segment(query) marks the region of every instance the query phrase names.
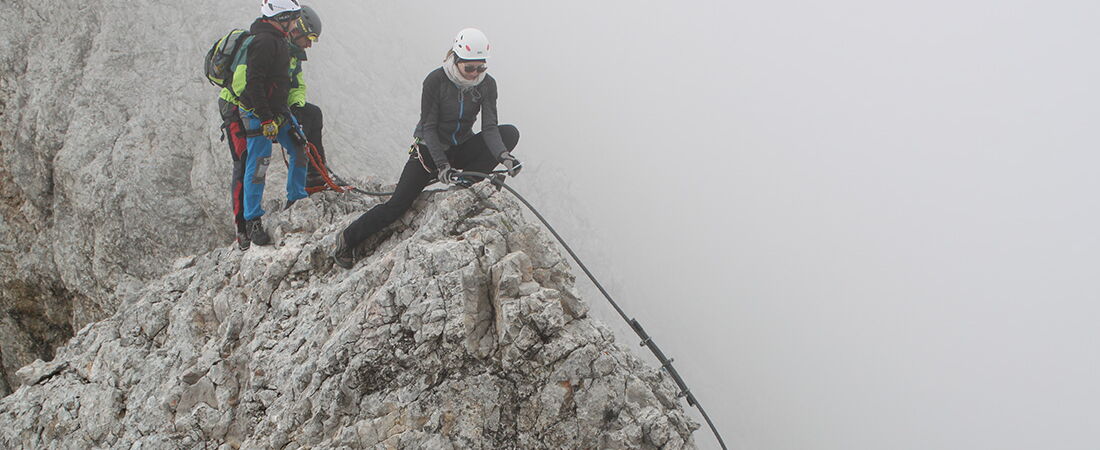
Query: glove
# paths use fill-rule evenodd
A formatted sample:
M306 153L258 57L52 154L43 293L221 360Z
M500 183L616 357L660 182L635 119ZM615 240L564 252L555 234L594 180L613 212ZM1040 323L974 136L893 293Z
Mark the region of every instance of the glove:
M438 169L437 174L439 181L445 184L454 184L456 181L454 177L457 171L448 164L441 164Z
M279 128L276 124L274 120L269 120L261 122L261 128L263 135L272 141L276 141L278 134L278 130Z
M501 162L507 170L509 176L514 177L519 173L522 168L521 162L509 154L511 153L506 151L500 155Z

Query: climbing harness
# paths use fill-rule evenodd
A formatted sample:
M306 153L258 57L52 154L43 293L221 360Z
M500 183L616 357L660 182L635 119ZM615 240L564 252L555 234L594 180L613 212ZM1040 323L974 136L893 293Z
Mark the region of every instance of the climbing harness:
M435 172L430 168L429 168L421 152L420 147L421 139L417 137L410 146L409 153L410 157L417 159L426 172L430 173L428 174Z

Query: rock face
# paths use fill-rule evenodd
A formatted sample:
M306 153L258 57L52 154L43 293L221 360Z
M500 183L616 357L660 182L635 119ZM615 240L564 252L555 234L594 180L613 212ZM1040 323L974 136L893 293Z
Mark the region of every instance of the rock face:
M38 358L49 360L55 348L85 325L112 315L121 300L114 292L161 277L174 258L202 253L229 242L233 237L228 184L232 163L226 143L219 141L220 118L216 104L217 91L201 76L202 59L212 42L231 29L246 27L257 16L259 2L190 1L185 4L166 0L134 2L72 2L61 0L3 0L4 24L0 30L0 164L0 397L19 386L14 371ZM353 115L361 121L365 115L337 102L325 106L330 153L342 147L363 153L401 154L401 145L415 123L417 99L392 95L390 83L356 82L353 98L370 103L368 140L360 129L341 135L340 121ZM350 57L348 51L361 45L340 46L337 38L321 46L332 56L306 64L313 102L326 88L335 93L346 91L347 65L321 70L326 62L360 62L362 55ZM321 11L341 11L350 16L361 15L368 8L353 0L326 0ZM391 6L372 4L370 18L390 27ZM380 33L390 55L400 53L401 33ZM278 168L273 167L268 198L277 200Z
M214 101L217 92L200 76L200 59L214 38L209 30L227 29L256 10L253 5L198 0L183 8L170 1L73 3L56 0L17 0L3 2L7 25L0 29L0 112L0 270L0 396L18 384L10 375L19 367L37 358L50 359L54 348L87 323L109 316L119 304L114 292L127 284L142 283L165 274L165 261L210 250L231 240L227 180L230 164L226 148L217 139L219 120Z
M201 445L229 448L370 447L397 448L693 448L692 432L699 427L682 412L673 384L662 373L645 366L615 342L610 330L586 317L586 306L576 295L569 266L545 233L526 219L513 199L483 183L470 189L424 194L411 212L372 243L375 249L349 272L333 266L328 255L336 232L373 201L327 193L298 202L291 210L270 214L266 223L273 231L278 245L241 251L232 246L177 260L168 275L124 294L115 315L82 328L50 363L38 361L17 373L24 387L0 401L0 447L61 448L194 448Z
M407 218L376 238L374 252L351 271L332 267L328 254L336 231L378 200L322 193L263 219L280 243L239 252L233 245L228 185L231 163L225 144L217 141L216 91L198 74L201 58L218 33L248 24L257 4L206 1L82 2L16 0L5 2L5 25L0 28L0 165L0 397L0 448L331 448L689 448L697 425L686 417L668 380L614 343L612 332L588 318L567 264L543 232L526 220L512 199L487 187L424 195ZM276 166L269 174L266 210L278 210L283 172Z

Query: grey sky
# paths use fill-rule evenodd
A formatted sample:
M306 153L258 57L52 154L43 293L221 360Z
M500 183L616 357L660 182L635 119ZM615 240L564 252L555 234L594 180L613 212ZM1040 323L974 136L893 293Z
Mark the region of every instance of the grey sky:
M501 120L517 124L523 136L517 154L529 167L513 184L539 207L608 283L624 308L645 323L717 421L732 449L1100 449L1100 330L1100 239L1100 189L1098 145L1100 3L1083 1L917 2L505 2L417 2L370 4L348 0L317 0L327 29L306 67L313 99L325 108L328 151L342 169L394 182L418 113L420 81L440 62L454 33L467 25L484 29L494 44L490 71L499 79ZM704 428L696 436L703 449L715 446Z

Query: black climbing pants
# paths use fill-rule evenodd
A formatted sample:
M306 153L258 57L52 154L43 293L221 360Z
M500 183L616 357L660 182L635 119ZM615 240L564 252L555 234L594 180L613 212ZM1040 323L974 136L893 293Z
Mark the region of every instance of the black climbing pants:
M422 190L437 177L435 164L426 147L421 146L419 153L423 159L423 164L415 155L409 158L404 167L393 196L386 202L375 206L363 214L343 231L346 244L355 248L372 235L399 219L410 207ZM498 163L496 156L491 154L480 132L467 141L457 146L452 147L446 152L449 163L454 169L487 173L495 168ZM518 129L512 125L500 125L499 130L505 147L511 152L517 145L519 138Z
M302 127L308 141L315 146L320 157L322 163L326 163L324 147L322 141L323 117L322 111L317 105L307 102L303 107L291 107L291 111L297 119ZM307 180L312 179L318 179L321 175L319 170L310 160L308 169Z

